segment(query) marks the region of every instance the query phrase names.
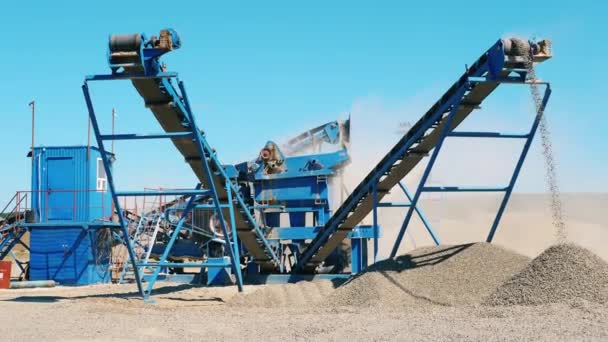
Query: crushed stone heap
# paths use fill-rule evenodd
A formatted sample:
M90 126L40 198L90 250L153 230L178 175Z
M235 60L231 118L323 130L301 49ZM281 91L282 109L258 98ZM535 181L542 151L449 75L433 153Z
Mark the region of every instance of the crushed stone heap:
M238 295L231 299L228 304L234 306L274 308L278 307L301 306L310 306L320 301L334 289L334 284L328 280L310 282L304 281L293 284L284 284L264 285L257 289L250 292Z
M380 261L336 289L323 304L330 307L349 306L400 306L432 304L451 306L473 304L479 304L499 286L526 266L530 259L526 257L492 244L484 243L462 245L423 247L391 260Z
M603 304L608 303L608 264L603 260L588 250L572 244L561 244L550 247L533 260L520 272L515 275L487 298L484 303L490 305L538 305L554 303L575 303L581 300Z

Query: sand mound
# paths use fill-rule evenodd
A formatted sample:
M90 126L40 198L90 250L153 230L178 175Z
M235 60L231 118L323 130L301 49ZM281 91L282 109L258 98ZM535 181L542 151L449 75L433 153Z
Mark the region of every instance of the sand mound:
M509 280L488 297L484 304L493 305L536 305L552 303L571 303L582 300L598 303L608 303L608 264L593 253L583 248L570 244L560 244L549 248L532 261L528 266Z
M526 266L530 259L495 245L484 243L463 245L428 247L417 249L411 253L400 256L393 260L385 260L374 265L336 289L323 305L332 306L401 306L415 304L462 305L479 303L503 283Z
M236 306L259 307L265 307L270 308L292 306L309 306L317 303L334 290L334 284L328 280L311 281L304 281L293 284L281 284L260 286L260 288L247 293L235 296L227 303L230 305Z

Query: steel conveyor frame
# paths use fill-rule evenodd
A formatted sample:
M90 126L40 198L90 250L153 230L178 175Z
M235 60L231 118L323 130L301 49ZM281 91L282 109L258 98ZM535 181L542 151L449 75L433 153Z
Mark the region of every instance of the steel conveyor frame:
M142 139L142 135L132 134L110 135L102 135L99 126L90 94L88 82L99 80L113 80L108 74L103 77L87 77L82 87L89 114L90 119L102 157L102 161L107 174L108 186L111 193L114 205L118 218L124 241L128 251L128 256L132 266L138 290L144 299L148 300L162 268L171 267L183 267L183 263L172 263L168 261L169 255L173 246L179 235L188 215L191 211L197 198L206 197L213 198L220 220L223 233L228 237L228 228L222 212L215 184L211 183L208 189L203 190L199 183L194 190L170 190L167 194L183 195L190 198L158 262L142 264L136 257L130 237L127 220L118 197L140 196L146 192L133 191L118 192L115 187L114 178L104 144L104 140L131 140ZM205 262L191 265L190 267L206 268L211 267L231 267L236 276L238 289L242 291L243 284L239 258L239 248L236 242L235 225L231 224L233 235L235 237L234 241L228 241L227 249L230 261L226 264L206 263ZM190 129L189 135L199 148L202 156L203 146L203 139L191 114L187 112L186 119ZM143 276L142 271L146 268L153 269L153 275L149 278L147 289L143 288L142 280ZM212 174L208 158L202 158L201 166L208 175ZM153 134L156 139L172 139L175 135L170 134ZM230 222L234 222L234 213L233 206L230 206L229 211ZM149 76L154 79L160 76ZM153 135L145 135L146 139ZM161 75L163 80L167 75ZM125 79L121 75L118 79ZM187 97L183 99L187 102Z
M196 123L183 82L178 80L177 73L166 72L164 64L160 63L159 58L166 53L181 46L181 42L175 30L167 29L161 31L159 40L155 35L149 38L142 34L122 35L110 36L108 59L112 74L87 76L82 87L90 118L99 148L102 152L102 160L107 173L108 183L132 265L139 292L147 300L162 268L173 265L166 261L189 212L195 205L196 199L204 197L212 199L224 236L229 236L228 229L232 229L233 239L227 239L229 264L207 263L197 264L198 268L231 266L237 279L237 285L242 291L242 276L239 252L239 240L256 263L266 270L282 269L279 260L241 195L237 184L229 175ZM118 200L118 196L141 196L142 192L117 192L104 145L104 140L139 140L142 139L170 139L188 163L200 181L195 190L186 190L178 194L190 199L158 263L138 263L130 238L124 212ZM165 132L156 134L117 134L105 135L101 134L89 90L89 81L130 80ZM141 270L145 267L153 268L154 272L149 281L147 289L143 290ZM176 264L175 267L180 267L184 264ZM177 80L177 88L173 83Z
M527 85L527 57L509 55L503 41L499 40L474 63L465 72L431 108L403 137L354 190L303 252L296 265L295 272L313 272L339 244L353 228L367 216L370 212L374 212L374 222L379 201L395 186L425 157L434 149L431 159L414 195L394 246L391 255L395 255L418 202L421 192L426 191L504 191L505 195L501 204L487 240L491 242L497 228L538 125L540 114L535 119L531 131L526 134L507 134L476 132L452 132L475 109L502 83ZM424 187L445 138L450 134L454 136L504 138L522 138L527 140L519 159L509 185L505 187L480 189L451 187L436 188ZM547 87L541 109L539 113L543 112L551 92L549 84L544 83ZM542 62L551 56L536 57L530 48L530 58L535 61Z

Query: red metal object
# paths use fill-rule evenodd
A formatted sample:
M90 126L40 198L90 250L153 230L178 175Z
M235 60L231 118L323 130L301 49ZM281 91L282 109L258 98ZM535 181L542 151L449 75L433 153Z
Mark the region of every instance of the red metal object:
M0 261L0 289L6 289L10 288L11 275L12 261Z

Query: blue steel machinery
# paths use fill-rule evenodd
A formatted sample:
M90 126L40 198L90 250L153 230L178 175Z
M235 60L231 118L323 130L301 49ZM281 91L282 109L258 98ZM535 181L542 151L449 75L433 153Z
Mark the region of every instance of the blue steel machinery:
M132 239L125 239L135 280L143 297L148 298L159 275L169 268L193 267L206 269L231 268L239 288L243 282L242 270L246 267L248 275L270 274L283 275L287 280L328 270L325 263L341 253L335 252L348 237L353 241L353 253L357 247L354 242L374 238L374 255L377 251L379 209L385 207L404 207L407 212L391 253L394 257L415 212L421 216L418 201L423 192L498 192L504 195L486 240L492 241L537 129L551 92L549 83L530 79L527 67L530 61L539 63L551 58L550 41L533 42L516 39L501 39L484 52L381 160L332 214L327 203L327 177L333 177L348 160L348 156L342 149L330 154L285 155L277 145L271 142L264 147L256 160L234 166L222 164L194 119L183 82L160 61L161 56L180 47L181 43L175 31L169 29L149 38L143 34L115 35L110 36L108 60L112 74L87 76L82 87L104 166L107 171L107 180L119 221L122 237L132 236L126 216L118 198L125 196L150 196L150 191L117 191L104 144L108 140L170 139L201 182L191 190L156 191L157 195L177 195L187 199L167 235L156 262L137 257ZM426 182L444 142L448 137L495 139L523 139L524 145L507 185L485 187L427 186ZM505 84L530 86L530 82L545 86L544 98L529 131L521 133L467 132L454 130L499 86ZM100 132L89 88L92 81L130 80L163 129L163 133L143 134L104 134ZM215 227L222 235L223 258L204 257L198 262L174 262L171 258L176 241L188 239L188 222L195 209L213 210ZM411 194L400 181L424 158L429 158L418 187ZM407 197L408 203L382 203L383 197L396 187ZM358 226L371 213L373 220L372 227ZM437 244L439 239L427 223L427 229ZM143 271L147 271L147 289L143 287ZM363 251L356 251L360 258L368 259ZM295 138L290 146L297 146L299 140ZM285 214L290 224L283 224ZM312 144L313 138L302 144Z
M341 169L350 163L348 151L350 123L349 119L345 121L332 121L309 130L287 141L282 147L271 141L267 142L260 151L256 159L235 165L236 173L231 171L233 181L237 182L244 201L252 209L286 270L291 270L302 246L330 216L330 186L332 180L341 187ZM201 198L192 212L191 219L185 223L185 239L177 240L168 257L175 260L195 258L213 260L224 257L225 239L209 198ZM166 247L168 233L172 230L171 218L184 210L183 200L167 204L162 208L154 209L140 217L132 234L137 259L147 261L151 255L158 257ZM355 253L350 253L348 243L337 249L325 263L325 273L342 273L350 263L349 254L353 259L353 272L358 272L366 256L367 239L371 238L372 228L364 226L356 229L350 237L355 239ZM261 274L255 264L245 261L248 266L248 281L283 281L286 276ZM132 268L125 264L121 280L126 281L133 279ZM193 276L171 275L173 281L190 281ZM224 277L207 276L208 283L223 283ZM182 267L177 267L169 271L183 273ZM330 147L331 152L321 153L323 147ZM299 279L291 276L286 279L293 281Z
M143 296L147 299L160 273L169 268L232 269L240 289L243 282L241 264L247 265L248 274L285 273L287 261L297 262L297 250L293 246L313 237L316 231L329 217L327 178L336 173L341 166L349 160L344 148L334 153L316 154L313 158L304 156L284 157L275 143L267 143L256 161L239 165L239 169L220 163L216 151L210 147L203 132L198 128L191 110L183 82L179 81L176 73L166 72L159 58L164 54L180 47L180 40L174 30L162 30L159 36L147 37L143 34L115 35L110 36L108 60L112 73L108 75L97 75L86 77L83 90L99 149L105 151L104 141L112 140L170 139L201 182L193 190L151 191L119 191L115 188L112 170L107 166L108 187L112 194L123 237L130 236L129 223L118 198L131 196L172 195L188 197L188 201L179 211L180 217L170 229L157 263L137 256L132 239L125 239L134 277ZM118 80L130 80L165 132L156 134L104 134L100 132L89 88L90 82ZM223 237L225 258L212 258L207 255L200 255L201 262L177 262L171 259L175 247L188 238L188 221L196 209L207 210L214 209L215 220ZM282 212L290 217L290 234L277 230ZM144 269L152 274L147 276L148 286L144 289L142 283ZM312 226L305 226L306 213L312 213ZM327 140L335 139L333 130L328 130ZM108 158L103 158L104 165L109 166ZM356 236L357 240L370 236ZM344 131L343 126L338 125L338 129ZM293 248L284 249L285 244Z
M378 208L390 206L407 207L407 212L391 254L395 255L414 212L420 214L417 203L423 191L503 192L504 196L487 239L492 240L532 141L550 94L549 84L528 79L527 61L541 62L551 57L549 41L528 42L517 39L500 39L464 72L459 79L401 139L331 216L327 204L325 177L333 174L335 167L348 160L347 155L341 160L339 151L331 157L325 155L285 157L276 144L269 142L254 162L240 164L235 167L223 165L194 121L184 86L175 73L167 73L159 60L160 56L181 46L179 38L173 30L163 30L158 38L140 34L111 36L109 59L112 75L87 76L83 89L100 149L104 150L103 141L113 139L171 139L201 181L195 190L178 193L190 198L157 263L138 263L128 241L135 277L141 290L141 279L138 274L143 266L154 270L146 291L140 290L147 298L162 267L232 267L238 286L242 286L241 263L254 273L285 273L289 268L293 274L318 272L346 238L364 230L357 225L372 212L374 221L369 237L375 238L374 255L377 251L378 228L377 223ZM524 139L525 143L509 183L505 186L477 188L453 186L428 188L425 183L446 138L451 137ZM501 84L527 84L531 82L546 85L544 99L529 131L521 134L486 132L458 132L454 129L471 114ZM89 81L130 79L166 133L141 135L133 134L102 135L99 131L88 87ZM208 262L185 264L167 262L190 211L197 206L212 206L225 240L228 263ZM422 159L429 156L429 161L413 197L400 182ZM382 203L382 199L394 186L400 186L410 202L406 204ZM113 178L109 169L108 180L119 215L121 210L117 196L137 196L141 192L118 192L114 189ZM281 216L288 214L290 225L282 227ZM440 243L431 226L427 227L435 242ZM128 236L127 222L122 220L123 235ZM306 214L313 213L312 225L307 225Z

